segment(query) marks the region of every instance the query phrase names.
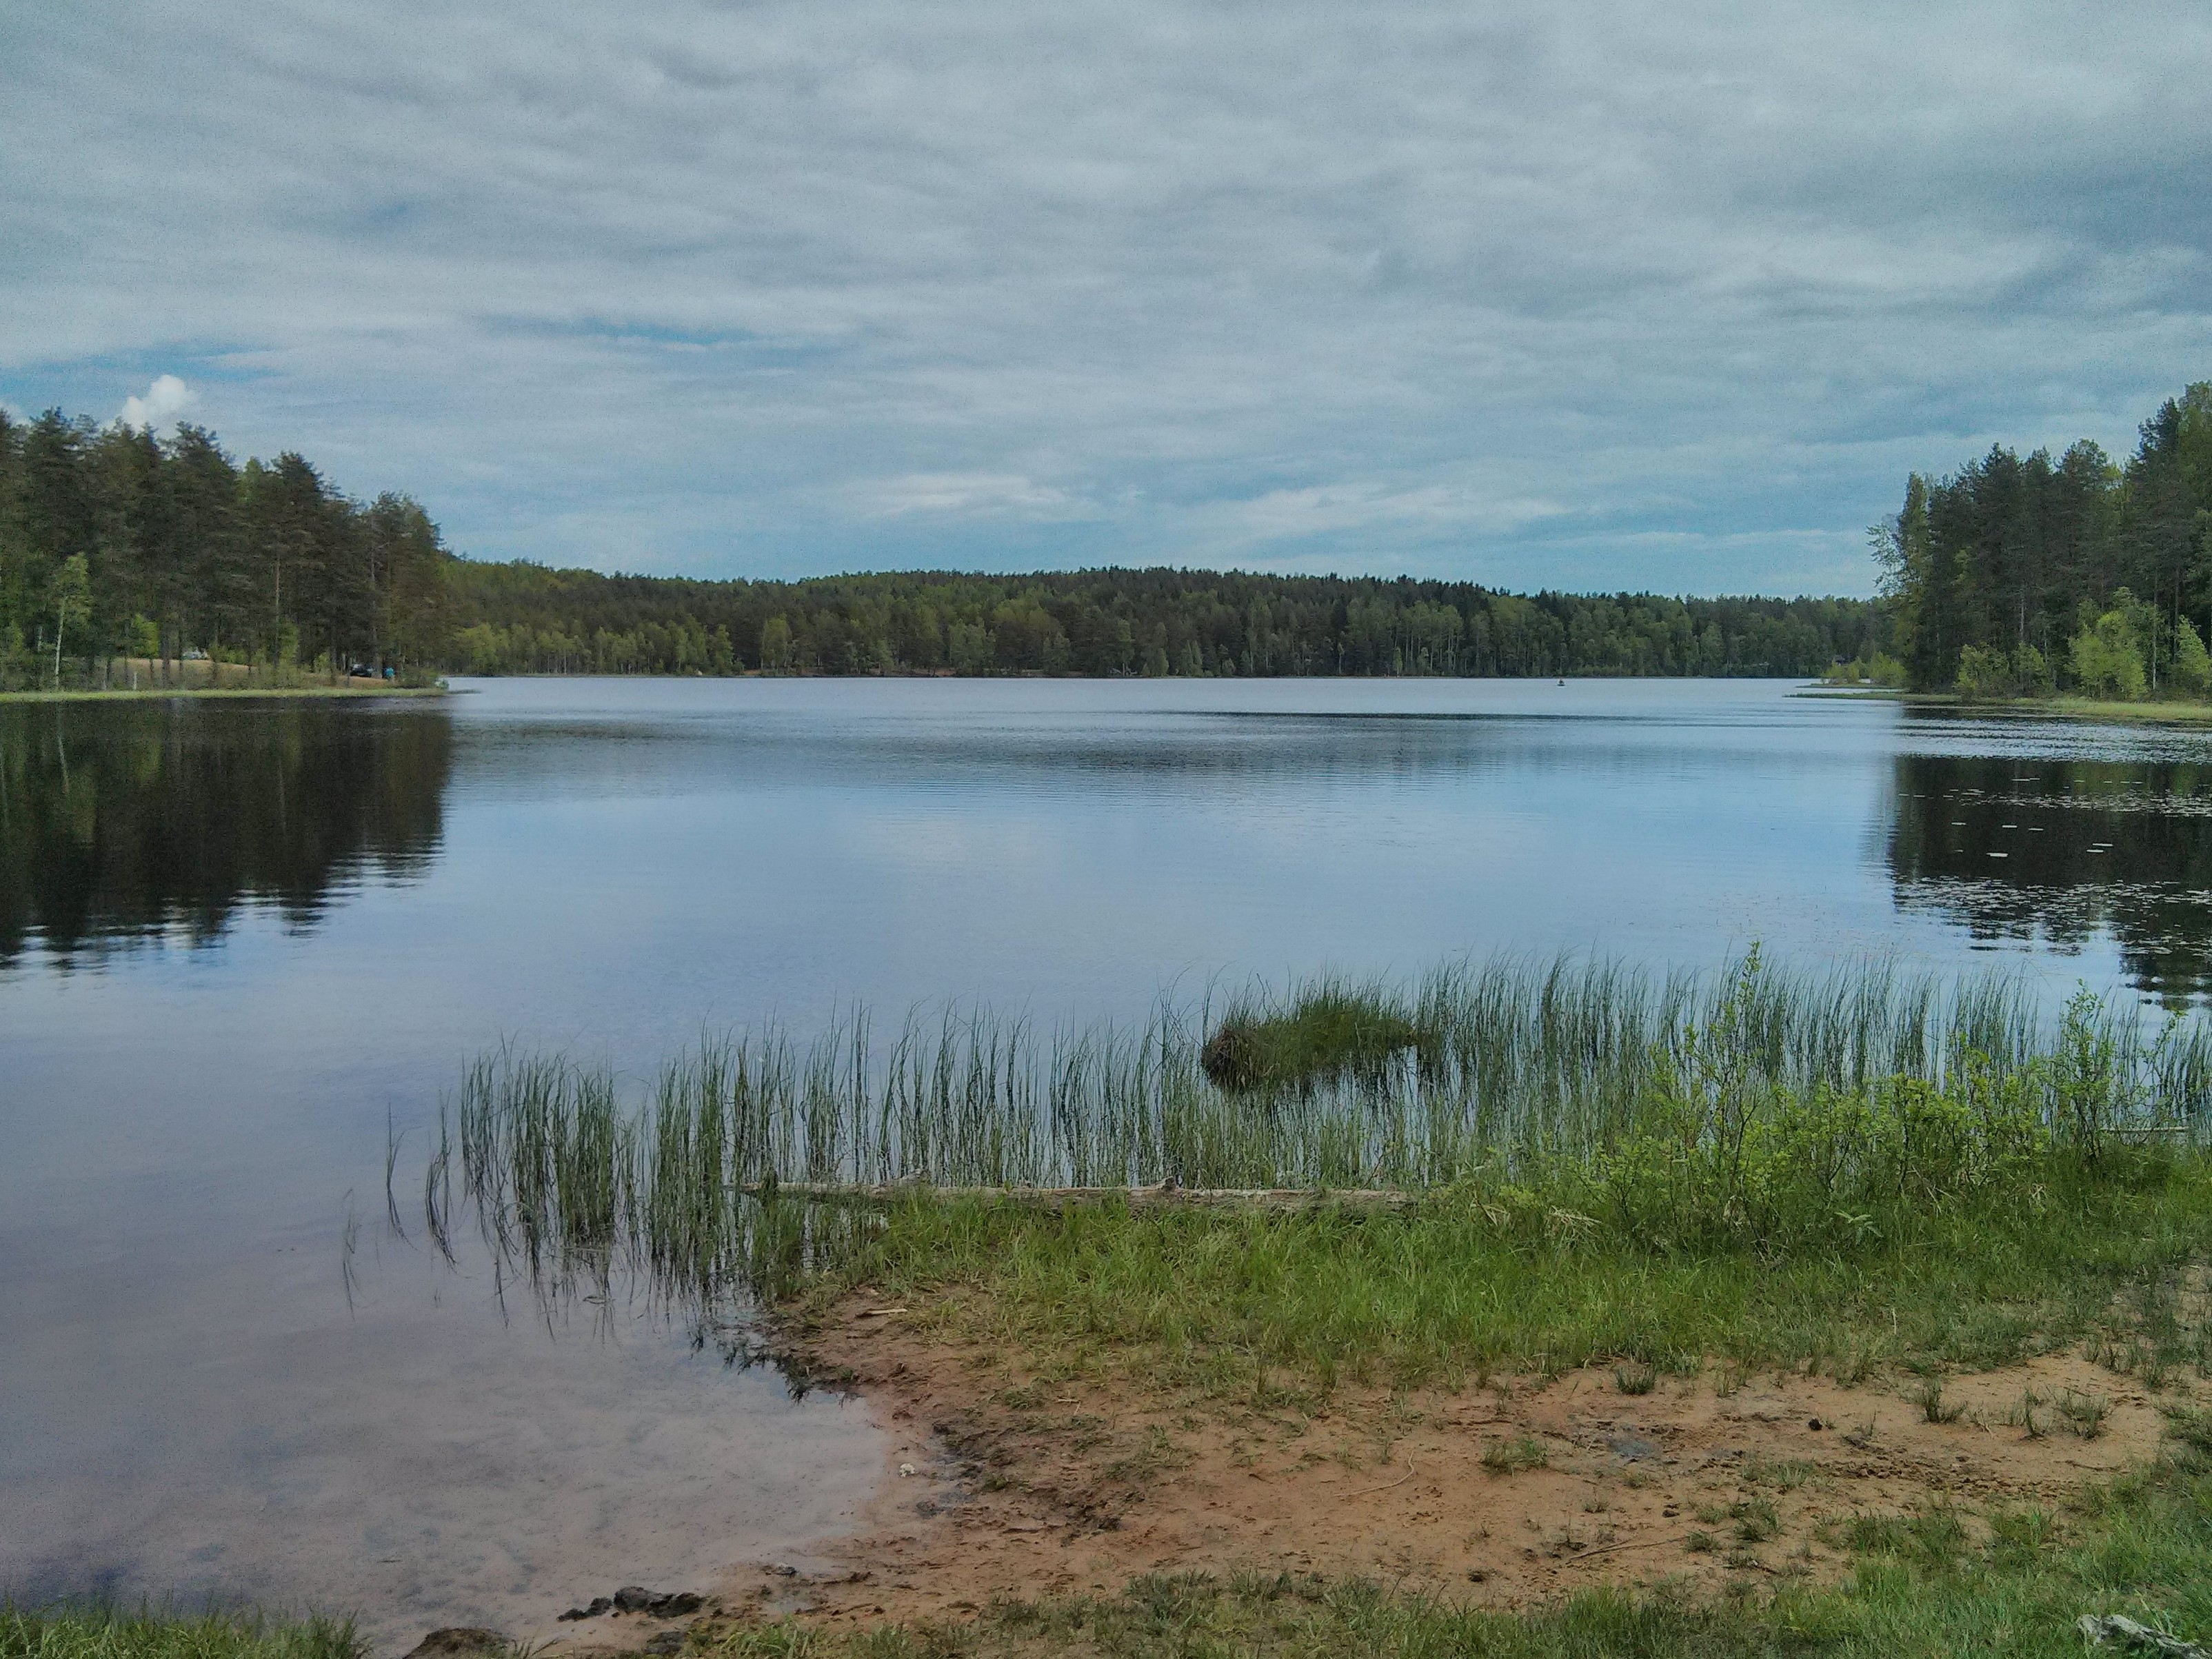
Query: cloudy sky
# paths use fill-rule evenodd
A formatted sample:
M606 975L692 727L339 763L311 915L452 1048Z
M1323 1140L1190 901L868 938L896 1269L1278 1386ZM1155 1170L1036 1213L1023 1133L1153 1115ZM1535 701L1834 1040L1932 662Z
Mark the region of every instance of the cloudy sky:
M2027 446L2088 434L2122 452L2155 401L2212 371L2212 15L2202 0L2089 4L1310 3L948 0L448 3L12 0L0 21L0 403L150 422L198 419L242 453L299 447L349 491L416 494L465 553L670 573L781 575L918 565L993 568L1150 562L1460 575L1510 586L1866 592L1863 526L1894 503L1909 468L1948 470L1997 438Z

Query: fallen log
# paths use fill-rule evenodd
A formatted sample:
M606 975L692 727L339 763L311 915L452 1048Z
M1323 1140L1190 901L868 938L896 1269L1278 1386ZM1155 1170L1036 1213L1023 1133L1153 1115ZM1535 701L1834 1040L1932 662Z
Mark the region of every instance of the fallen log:
M735 1189L747 1195L831 1202L890 1203L918 1197L1050 1208L1120 1200L1134 1208L1246 1208L1291 1211L1333 1207L1395 1211L1417 1204L1425 1194L1402 1189L1332 1188L1200 1188L1170 1183L1140 1187L937 1187L920 1181L884 1183L744 1182Z

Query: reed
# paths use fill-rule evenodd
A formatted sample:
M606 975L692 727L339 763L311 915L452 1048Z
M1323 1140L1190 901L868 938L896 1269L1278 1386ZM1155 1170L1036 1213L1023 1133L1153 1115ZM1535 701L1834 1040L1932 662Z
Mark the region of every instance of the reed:
M1323 980L1233 999L1223 1012L1164 1003L1139 1024L1045 1027L969 1008L911 1016L884 1042L856 1012L805 1042L779 1025L713 1037L663 1065L642 1092L627 1097L611 1069L502 1046L472 1062L439 1124L424 1182L426 1230L450 1256L454 1217L467 1213L496 1261L552 1294L634 1269L678 1301L786 1290L869 1232L871 1219L824 1189L897 1183L905 1188L1480 1189L1512 1211L1534 1190L1553 1213L1649 1240L1683 1242L1683 1230L1812 1230L1831 1242L1878 1227L1881 1205L1929 1201L2041 1146L2085 1158L2147 1130L2194 1133L2212 1106L2212 1031L2196 1016L2148 1028L2135 1008L2081 994L2058 1017L2044 1016L2018 981L1916 977L1884 963L1815 974L1778 970L1754 950L1717 974L1652 973L1601 959L1446 963L1407 988ZM1249 1039L1236 1066L1221 1063L1224 1031Z

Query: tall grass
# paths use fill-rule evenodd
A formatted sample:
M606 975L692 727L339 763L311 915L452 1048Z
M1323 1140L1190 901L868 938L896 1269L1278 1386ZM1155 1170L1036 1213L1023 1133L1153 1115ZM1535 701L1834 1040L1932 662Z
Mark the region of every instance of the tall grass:
M1043 1028L971 1009L908 1018L886 1042L856 1012L805 1042L778 1025L712 1038L665 1063L641 1095L627 1096L609 1069L502 1046L471 1063L441 1121L425 1177L425 1221L449 1255L456 1215L471 1215L495 1261L551 1291L634 1267L672 1297L785 1284L868 1224L843 1208L816 1203L825 1186L905 1183L930 1188L1426 1188L1529 1181L1613 1206L1627 1225L1703 1203L1733 1226L1765 1225L1741 1194L1806 1191L1814 1212L1850 1222L1869 1182L1909 1201L2053 1138L2091 1158L2107 1138L2153 1128L2192 1132L2212 1115L2212 1029L2199 1017L2148 1030L2135 1007L2081 995L2054 1018L2015 980L1935 980L1877 963L1817 974L1778 971L1753 951L1718 974L1651 973L1607 961L1452 963L1407 988L1322 980L1237 998L1224 1010L1164 1005L1140 1024ZM1206 1055L1224 1031L1272 1024L1302 1058L1297 1066L1214 1081ZM1328 1030L1362 1046L1340 1065L1328 1061Z
M313 1616L295 1621L216 1610L195 1614L77 1605L33 1609L0 1602L0 1659L363 1659L368 1649L349 1620Z

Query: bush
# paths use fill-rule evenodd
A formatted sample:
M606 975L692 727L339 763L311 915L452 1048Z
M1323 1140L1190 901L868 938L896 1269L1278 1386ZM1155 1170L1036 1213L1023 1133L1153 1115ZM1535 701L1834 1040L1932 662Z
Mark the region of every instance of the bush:
M2115 593L2113 608L2089 620L2085 614L2084 624L2069 644L2070 671L2077 687L2087 695L2132 700L2142 697L2147 686L2142 653L2131 617L2134 606L2131 596L2124 587Z
M1970 646L1962 648L1955 684L1960 696L1981 702L2024 696L2048 696L2056 689L2050 665L2042 653L2032 645L2024 645L2009 653L2000 648Z
M2172 678L2176 688L2194 696L2202 696L2212 688L2212 653L2209 653L2201 637L2190 622L2184 618L2177 623Z

